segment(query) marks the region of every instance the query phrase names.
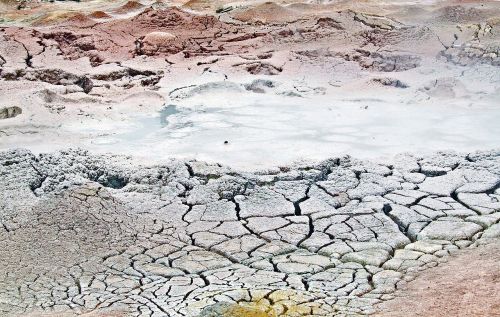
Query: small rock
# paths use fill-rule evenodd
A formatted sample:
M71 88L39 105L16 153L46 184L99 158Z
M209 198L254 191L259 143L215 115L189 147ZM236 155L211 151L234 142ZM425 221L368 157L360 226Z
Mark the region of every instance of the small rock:
M15 117L20 114L22 113L22 109L20 107L14 106L10 106L12 107L8 107L0 108L0 119L6 119Z
M93 83L88 77L82 76L76 83L76 85L80 86L87 95L93 88Z

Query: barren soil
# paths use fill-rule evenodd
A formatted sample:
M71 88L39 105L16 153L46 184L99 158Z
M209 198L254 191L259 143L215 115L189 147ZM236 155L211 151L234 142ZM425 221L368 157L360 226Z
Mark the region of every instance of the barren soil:
M266 317L391 316L496 316L499 310L500 158L500 2L472 0L358 1L259 1L151 0L11 1L0 1L0 316Z
M448 262L434 268L425 271L395 294L396 298L383 304L378 308L384 312L373 315L375 316L441 316L445 314L449 316L500 316L500 306L499 302L500 294L500 246L497 242L474 249L459 252L448 259Z

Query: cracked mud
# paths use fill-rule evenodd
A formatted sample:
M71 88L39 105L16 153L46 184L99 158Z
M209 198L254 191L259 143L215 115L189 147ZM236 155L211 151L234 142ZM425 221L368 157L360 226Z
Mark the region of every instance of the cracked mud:
M418 275L420 271L437 266L457 250L498 243L500 236L500 152L480 152L468 154L441 153L421 158L407 154L397 156L393 165L376 164L347 157L333 158L314 165L296 166L257 173L238 172L224 166L194 161L172 161L159 165L141 166L124 157L92 155L80 149L37 156L24 149L0 153L1 219L0 311L7 316L43 313L79 314L92 312L98 314L117 313L127 316L339 316L374 313L378 304L393 298L396 290Z
M500 182L500 31L500 5L498 1L244 1L237 3L226 0L118 1L26 1L0 0L0 316L180 317L377 316L496 316L499 310Z

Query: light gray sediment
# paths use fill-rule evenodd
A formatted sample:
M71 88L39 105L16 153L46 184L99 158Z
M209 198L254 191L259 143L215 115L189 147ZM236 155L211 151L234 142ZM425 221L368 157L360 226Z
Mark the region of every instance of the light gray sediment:
M251 173L236 171L228 167L200 162L172 160L155 166L141 166L128 157L92 155L82 150L71 150L36 156L25 149L0 152L0 315L17 316L37 312L75 315L87 312L119 312L128 316L206 316L232 303L265 302L282 316L299 312L308 316L337 316L374 313L374 307L419 271L440 264L451 251L484 243L498 243L500 214L500 150L465 154L446 152L423 157L407 154L399 155L392 164L378 164L345 157L333 158L313 165L284 167Z

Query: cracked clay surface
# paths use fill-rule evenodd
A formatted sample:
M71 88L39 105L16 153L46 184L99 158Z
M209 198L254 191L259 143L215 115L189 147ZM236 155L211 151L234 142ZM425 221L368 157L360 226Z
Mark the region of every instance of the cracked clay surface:
M251 316L351 316L377 313L377 305L395 297L395 291L417 276L420 271L437 266L458 249L469 249L484 245L497 245L500 234L500 153L495 151L466 154L439 153L429 156L398 155L391 165L377 164L348 157L333 158L314 165L296 166L253 173L238 172L224 166L193 161L170 161L160 165L141 166L124 157L92 155L82 150L72 150L37 156L24 149L0 153L1 222L0 231L0 311L3 316L27 316L47 313L69 316L86 313L92 316Z
M366 0L362 1L256 0L130 0L30 1L0 0L0 317L185 317L482 316L500 316L500 123L500 2L487 0Z

